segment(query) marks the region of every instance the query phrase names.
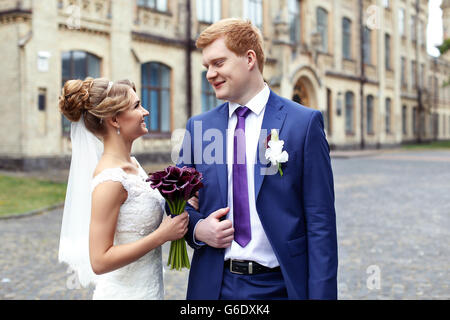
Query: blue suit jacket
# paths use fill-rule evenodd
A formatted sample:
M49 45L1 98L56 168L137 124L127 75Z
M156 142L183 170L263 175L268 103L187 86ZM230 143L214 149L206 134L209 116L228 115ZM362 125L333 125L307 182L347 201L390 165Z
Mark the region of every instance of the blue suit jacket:
M270 133L271 129L279 129L279 138L285 142L284 149L289 153L289 161L283 165L283 176L261 174L267 166L258 161L255 167L255 191L256 207L263 227L281 267L287 290L289 299L337 299L337 269L338 263L333 178L328 145L323 128L323 118L320 112L300 105L277 95L271 91L265 111L262 127ZM184 239L195 249L192 261L188 284L187 299L218 299L220 294L224 264L224 249L217 249L207 245L197 246L193 241L193 231L197 222L217 210L228 206L227 201L228 183L226 157L226 131L228 127L228 102L210 111L191 118L187 123L187 131L180 154L178 166L192 166L204 175L204 187L199 191L200 207L198 212L188 205L187 210L190 215L189 230ZM205 152L221 160L208 164L203 158Z

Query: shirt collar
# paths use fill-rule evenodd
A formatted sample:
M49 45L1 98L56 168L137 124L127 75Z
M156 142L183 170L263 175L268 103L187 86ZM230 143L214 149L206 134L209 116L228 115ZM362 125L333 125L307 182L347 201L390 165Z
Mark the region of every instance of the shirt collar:
M254 113L258 115L259 115L266 105L268 101L270 94L270 90L267 84L268 83L264 83L264 88L246 104L244 105L247 107ZM233 102L229 102L229 115L230 119L231 117L237 108L242 106L238 104Z

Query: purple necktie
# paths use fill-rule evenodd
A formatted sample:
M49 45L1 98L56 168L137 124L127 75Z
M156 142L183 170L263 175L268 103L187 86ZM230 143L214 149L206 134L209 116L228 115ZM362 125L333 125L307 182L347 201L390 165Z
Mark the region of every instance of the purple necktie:
M238 107L235 112L238 118L235 130L234 141L233 176L233 216L235 233L234 234L234 239L241 247L245 247L251 240L250 214L249 207L246 161L245 124L245 119L250 110L246 107Z

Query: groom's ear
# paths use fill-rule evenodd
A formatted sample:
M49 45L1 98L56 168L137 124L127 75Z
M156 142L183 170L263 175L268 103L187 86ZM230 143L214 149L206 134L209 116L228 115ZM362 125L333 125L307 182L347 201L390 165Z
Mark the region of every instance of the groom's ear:
M246 55L248 67L249 71L253 70L253 68L257 67L257 61L256 52L253 50L248 50L247 53L247 57Z

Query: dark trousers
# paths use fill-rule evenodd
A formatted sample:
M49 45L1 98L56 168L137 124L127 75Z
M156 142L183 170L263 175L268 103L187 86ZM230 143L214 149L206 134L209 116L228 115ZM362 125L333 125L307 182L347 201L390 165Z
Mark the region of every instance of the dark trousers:
M287 292L282 274L281 272L272 272L250 275L241 275L232 273L226 267L223 276L221 291L219 299L222 300L288 300Z

